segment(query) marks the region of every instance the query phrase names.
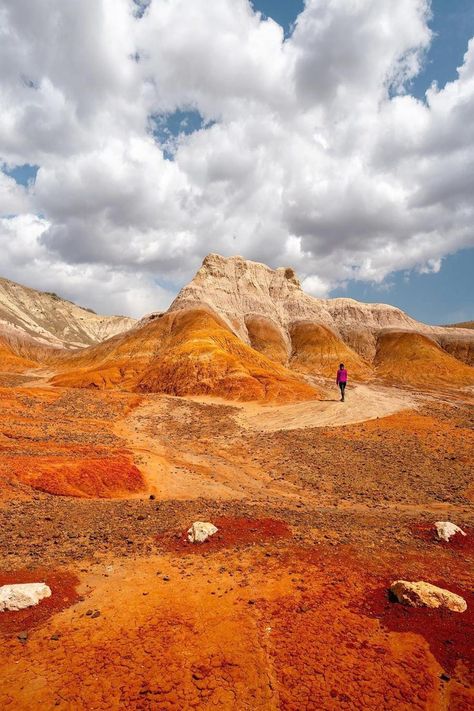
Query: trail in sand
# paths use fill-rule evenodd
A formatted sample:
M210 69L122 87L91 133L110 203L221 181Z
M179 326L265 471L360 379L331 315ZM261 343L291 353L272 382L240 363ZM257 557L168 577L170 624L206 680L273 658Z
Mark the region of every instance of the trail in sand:
M300 487L288 482L277 482L253 460L248 451L242 451L240 444L240 429L232 418L235 410L232 406L199 403L183 398L174 398L166 396L149 396L142 405L114 426L115 432L126 441L128 449L132 451L136 463L147 482L147 494L154 494L158 500L179 500L202 499L268 501L282 497L289 502L300 503L302 494Z
M220 401L198 398L174 398L167 396L148 396L141 405L115 426L115 432L125 440L147 482L147 492L162 500L185 500L198 498L263 500L269 502L280 497L297 505L303 500L308 504L315 497L292 481L276 479L254 459L255 452L242 446L242 433L246 431L273 432L271 431L347 425L381 417L414 407L414 397L396 389L357 385L350 389L345 404L337 400L315 401L273 407L244 403L228 405ZM319 497L311 503L320 504Z
M336 393L333 399L329 398L321 401L312 401L272 407L260 407L254 403L247 403L243 405L238 416L240 423L244 426L263 431L289 430L313 427L333 427L353 424L388 416L401 411L414 408L416 403L414 395L392 387L378 387L359 384L347 389L345 402L341 403Z

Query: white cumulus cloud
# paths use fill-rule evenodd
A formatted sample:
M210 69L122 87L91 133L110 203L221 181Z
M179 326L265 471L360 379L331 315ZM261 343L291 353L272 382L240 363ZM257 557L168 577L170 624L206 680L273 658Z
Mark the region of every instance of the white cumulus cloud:
M35 0L0 0L0 165L39 165L35 184L24 189L0 171L2 275L60 293L101 311L137 314L165 307L175 289L190 277L208 251L242 255L277 266L289 263L298 269L309 291L321 296L352 278L379 282L398 269L438 270L444 255L473 244L474 144L474 40L470 42L456 80L443 87L432 86L423 102L409 95L409 80L418 74L431 41L428 0L309 0L286 41L281 26L255 12L248 0L164 0L136 3L131 0ZM177 110L198 112L204 121L201 129L174 139L174 160L170 161L153 130L155 120Z

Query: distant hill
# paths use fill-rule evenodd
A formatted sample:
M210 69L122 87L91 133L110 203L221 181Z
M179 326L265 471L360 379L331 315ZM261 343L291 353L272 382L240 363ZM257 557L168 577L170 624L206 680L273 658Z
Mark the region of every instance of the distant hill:
M318 299L304 292L293 268L273 268L241 258L209 254L191 282L181 290L167 312L151 314L136 322L130 318L101 316L50 293L39 292L4 279L0 280L0 371L22 373L40 367L54 385L79 388L122 389L137 392L159 392L174 395L209 395L234 400L254 400L268 402L288 402L321 397L324 377L333 380L340 361L348 367L351 381L377 379L422 389L474 386L474 332L463 324L440 328L420 323L395 306L359 302L350 298Z
M453 324L447 324L443 326L446 328L459 328L470 329L474 329L474 321L464 321L466 322L462 322Z
M83 308L50 292L41 292L0 277L0 336L8 336L9 340L21 340L24 336L34 338L39 344L57 347L79 348L95 344L126 330L134 325L135 319L119 316L100 316L89 309Z

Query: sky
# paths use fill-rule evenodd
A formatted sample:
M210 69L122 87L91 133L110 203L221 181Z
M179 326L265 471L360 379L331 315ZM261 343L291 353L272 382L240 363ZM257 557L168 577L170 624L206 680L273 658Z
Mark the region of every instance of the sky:
M474 3L470 0L229 0L84 0L72 3L54 0L0 0L0 275L35 288L52 291L102 313L119 313L136 316L166 308L182 285L190 280L207 253L236 254L274 266L294 266L307 292L320 297L343 296L395 304L427 323L446 323L474 318Z

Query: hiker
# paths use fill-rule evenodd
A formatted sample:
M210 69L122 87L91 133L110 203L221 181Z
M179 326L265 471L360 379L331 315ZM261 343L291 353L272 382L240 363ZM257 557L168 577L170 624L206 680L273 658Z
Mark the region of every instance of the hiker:
M339 385L341 392L341 402L344 402L345 398L345 390L347 382L347 371L345 368L343 363L341 363L337 372L336 384Z

